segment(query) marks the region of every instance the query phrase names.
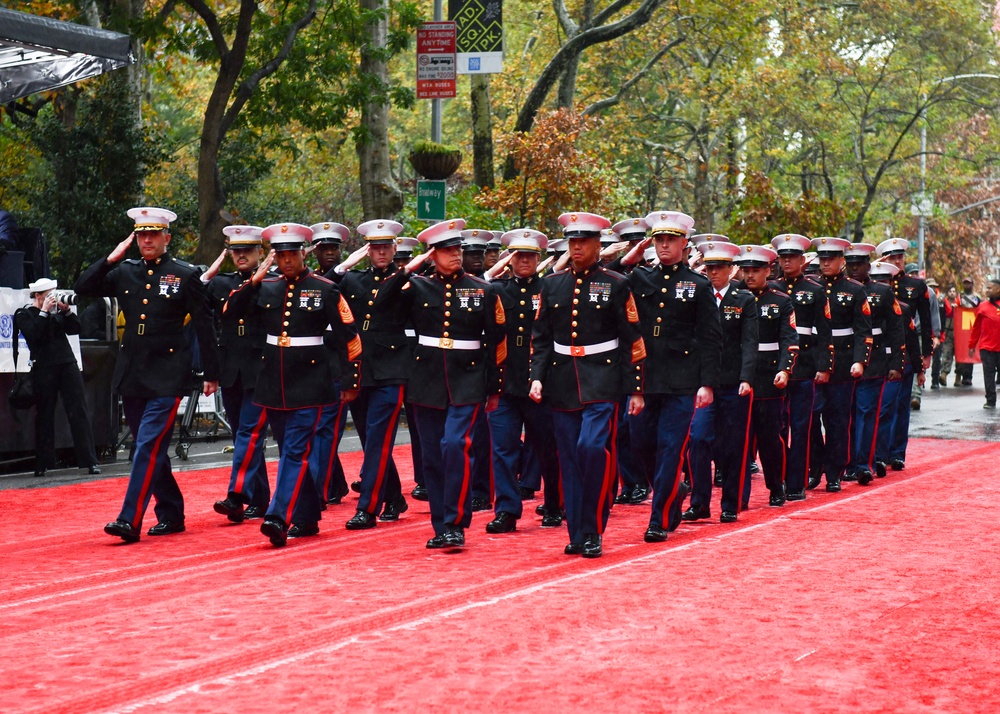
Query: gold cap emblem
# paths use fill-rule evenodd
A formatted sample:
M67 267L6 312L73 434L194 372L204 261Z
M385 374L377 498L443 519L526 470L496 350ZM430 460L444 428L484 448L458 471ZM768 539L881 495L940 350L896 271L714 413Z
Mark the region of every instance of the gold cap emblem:
M455 221L451 221L449 224L449 229L454 229L455 227Z
M288 226L283 224L280 230L282 233L286 233L288 230Z
M376 228L380 229L383 228L384 224L383 222L379 222L376 227Z

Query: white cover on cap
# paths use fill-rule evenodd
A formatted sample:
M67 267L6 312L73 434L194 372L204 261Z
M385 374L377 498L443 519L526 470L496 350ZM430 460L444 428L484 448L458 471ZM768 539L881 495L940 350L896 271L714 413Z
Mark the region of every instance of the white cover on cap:
M721 242L715 241L707 241L699 244L697 248L705 262L733 262L737 256L741 254L741 247L728 241Z
M177 219L177 215L170 210L156 207L135 207L127 211L127 215L134 220L136 228L148 228L155 227L158 229L167 229L170 223Z
M548 244L547 236L537 230L526 228L512 230L502 234L501 241L503 245L508 246L511 251L521 251L540 252L546 248Z
M269 241L274 250L286 249L305 248L311 241L313 234L311 227L302 224L292 223L279 223L266 227L262 232L262 238Z
M690 242L697 248L703 243L707 241L718 243L724 243L731 242L728 236L721 234L707 233L703 233L690 236Z
M880 257L890 253L894 253L905 252L909 247L908 241L897 238L892 238L878 244L876 251L877 255Z
M598 233L606 229L610 228L610 221L602 216L596 214L581 212L562 213L558 218L558 221L563 228L563 233L580 232L582 231L594 233Z
M649 227L644 218L630 218L617 222L611 229L619 236L623 236L635 234L644 234Z
M403 229L403 225L396 221L384 219L376 219L359 224L356 230L359 235L363 237L366 241L392 239L395 243L395 239Z
M462 240L462 232L467 222L463 219L459 218L445 221L438 223L423 230L417 235L417 239L431 247L447 240L456 239Z
M557 239L549 242L547 246L548 252L564 252L568 250L568 239Z
M875 276L884 276L893 277L899 272L899 268L891 263L880 261L876 261L871 264L870 271L870 275Z
M869 258L876 249L875 245L864 243L853 243L845 252L845 257L860 257Z
M771 239L771 245L776 251L780 252L783 250L796 250L805 253L812 247L812 241L804 235L791 233L788 233L779 235Z
M248 245L256 245L262 243L262 236L263 228L255 226L243 225L231 225L223 228L223 232L229 239L228 241L230 245L237 245L241 244Z
M766 246L750 245L739 245L740 252L735 261L741 264L753 264L768 265L774 261L777 257L777 253L771 248Z
M410 237L399 237L396 239L397 251L410 252L420 243L416 238Z
M852 244L846 239L835 237L816 237L811 242L813 248L819 253L842 253L849 249Z
M690 216L681 212L673 211L656 211L647 215L645 219L651 234L655 236L660 233L667 233L687 237L693 228L695 220Z
M466 229L461 232L463 243L463 250L468 248L485 250L487 243L493 239L493 233L491 230L483 229Z
M51 278L41 278L27 285L30 293L41 293L56 289L58 285L56 280Z
M312 232L311 240L315 241L316 239L325 238L335 238L342 242L350 237L350 230L342 224L336 222L328 221L314 224L310 227Z

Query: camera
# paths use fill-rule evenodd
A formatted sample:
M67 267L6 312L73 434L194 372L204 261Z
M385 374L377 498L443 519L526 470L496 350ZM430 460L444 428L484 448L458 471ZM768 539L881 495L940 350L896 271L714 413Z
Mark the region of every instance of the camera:
M69 291L57 292L56 295L57 302L60 302L70 306L74 306L79 304L79 297L75 292Z

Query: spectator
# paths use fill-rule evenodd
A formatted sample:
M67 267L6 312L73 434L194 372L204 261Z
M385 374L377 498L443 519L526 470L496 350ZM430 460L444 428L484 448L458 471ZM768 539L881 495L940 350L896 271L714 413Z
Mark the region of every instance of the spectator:
M957 289L953 286L948 289L941 303L942 330L940 348L938 352L939 359L938 372L935 378L937 386L947 386L947 377L951 370L954 363L954 318L955 308L958 303L958 296Z
M932 352L937 349L940 340L941 326L941 316L938 301L937 291L931 287L928 281L928 292L930 323L932 340ZM911 390L911 409L920 410L924 380L915 380ZM906 274L920 279L919 266L915 263L910 263L905 266ZM914 320L918 330L920 326L920 317L918 314Z
M978 343L984 374L986 400L983 409L996 409L996 383L997 373L1000 368L1000 279L990 279L987 289L987 300L979 303L975 310L975 318L969 345L969 357L973 357L975 348Z
M983 301L974 291L974 282L972 278L967 277L962 280L963 292L960 296L960 305L961 307L973 310ZM972 386L973 363L956 363L955 368L956 375L955 382L955 386Z
M55 466L55 408L60 395L69 422L79 467L88 469L90 474L100 474L94 440L86 407L82 375L66 335L80 333L80 322L68 305L58 300L56 280L43 278L28 285L33 303L16 311L14 316L15 336L18 329L24 336L31 353L31 369L36 395L35 433L36 457L35 477L44 477L47 468Z

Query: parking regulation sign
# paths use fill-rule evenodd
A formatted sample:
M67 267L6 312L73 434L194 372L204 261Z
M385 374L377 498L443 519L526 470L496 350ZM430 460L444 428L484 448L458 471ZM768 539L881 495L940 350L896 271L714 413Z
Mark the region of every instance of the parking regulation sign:
M454 22L433 22L422 24L417 31L417 99L452 98L456 97L456 26Z

